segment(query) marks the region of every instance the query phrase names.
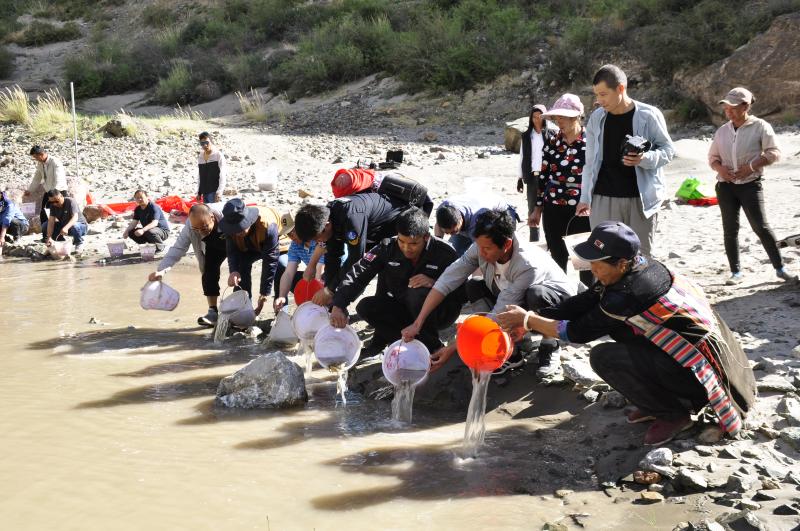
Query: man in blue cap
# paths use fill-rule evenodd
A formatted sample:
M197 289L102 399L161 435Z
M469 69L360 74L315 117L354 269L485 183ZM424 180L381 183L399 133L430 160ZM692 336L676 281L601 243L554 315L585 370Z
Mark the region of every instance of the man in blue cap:
M234 198L225 203L219 225L227 240L227 257L230 271L228 285L237 287L246 291L251 296L252 277L251 272L253 264L257 261L262 260L262 270L258 301L255 309L256 315L260 313L270 294L280 253L279 246L280 230L274 218L274 211L266 207L247 207L241 198Z
M637 407L627 412L628 423L652 422L643 441L648 445L664 444L693 425L692 415L707 407L715 414L723 430L733 436L742 429L744 417L754 402L756 391L755 381L746 356L725 323L712 309L702 290L691 281L656 261L645 258L640 252L640 239L631 228L621 222L608 221L597 224L588 239L573 248L580 257L591 262L591 269L597 281L591 288L552 307L534 312L513 305L496 317L503 328L517 336L523 328L574 343L587 343L608 335L614 340L596 345L590 350L590 362L596 373Z

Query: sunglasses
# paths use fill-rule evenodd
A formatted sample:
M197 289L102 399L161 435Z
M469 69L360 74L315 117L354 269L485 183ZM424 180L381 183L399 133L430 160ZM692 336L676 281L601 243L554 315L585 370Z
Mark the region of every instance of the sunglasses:
M198 143L202 146L207 146L211 143L208 141L201 141Z

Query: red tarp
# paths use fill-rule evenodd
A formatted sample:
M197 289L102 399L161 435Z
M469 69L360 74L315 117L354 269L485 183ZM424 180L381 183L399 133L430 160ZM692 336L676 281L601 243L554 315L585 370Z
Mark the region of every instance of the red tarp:
M164 212L169 213L174 210L179 210L187 215L191 206L198 202L195 198L187 199L183 199L178 196L166 196L155 200L155 203L161 207ZM98 205L111 215L120 214L134 210L137 206L135 202L126 202L122 203L111 203ZM90 198L87 196L87 204Z

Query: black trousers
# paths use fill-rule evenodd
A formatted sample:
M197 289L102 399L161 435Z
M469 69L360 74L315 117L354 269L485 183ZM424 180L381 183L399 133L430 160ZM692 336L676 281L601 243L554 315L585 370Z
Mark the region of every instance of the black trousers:
M540 178L540 172L532 172L532 174L524 179L526 186L528 210L528 215L532 214L535 208L538 192L538 186ZM539 231L538 227L529 227L529 242L539 241ZM525 221L527 224L527 219Z
M26 234L29 229L29 224L27 221L23 221L16 219L12 219L7 229L6 234L12 237L15 241Z
M525 301L521 306L527 310L534 311L558 304L569 297L547 286L541 285L534 285L526 290ZM497 297L491 291L485 283L483 279L470 279L465 283L466 297L470 302L475 302L483 298L488 299L492 306L496 303Z
M735 184L727 182L717 182L716 191L722 220L725 250L731 271L735 273L740 271L739 249L738 245L739 221L740 209L744 211L746 217L753 231L759 238L774 268L779 269L784 265L777 245L775 236L766 219L763 191L763 184L760 178L749 183L741 184Z
M599 376L645 413L664 419L675 419L686 415L691 411L697 412L707 404L708 400L706 391L690 370L682 366L670 356L644 338L635 338L630 341L601 343L590 350L590 362L592 367Z
M48 212L44 209L49 208L47 192L46 190L42 198L40 213L40 220L43 225L48 219ZM65 197L69 197L66 190L61 190L62 195Z
M152 244L156 244L159 249L163 249L163 243L169 236L169 231L159 227L155 227L146 231L140 236L136 236L132 230L129 234L128 237L138 244L143 244L147 243Z
M356 307L357 313L369 324L375 328L374 341L388 344L400 338L402 329L409 325L416 319L431 288L412 288L399 297L393 297L386 294L381 294L361 299ZM466 299L463 286L446 296L444 300L427 318L417 337L432 353L442 347L442 343L439 337L439 330L446 328L454 323L460 314L461 309Z
M576 207L568 205L555 205L545 202L543 209L543 217L542 221L546 240L550 254L554 261L565 271L569 258L569 254L563 236L587 232L591 230L588 216L575 216ZM593 277L590 271L580 271L579 276L581 281L588 286L592 283Z
M220 295L220 287L219 283L221 274L221 265L225 261L227 254L226 244L225 240L216 234L212 234L204 239L205 247L205 253L204 268L201 277L201 281L204 295L208 297Z

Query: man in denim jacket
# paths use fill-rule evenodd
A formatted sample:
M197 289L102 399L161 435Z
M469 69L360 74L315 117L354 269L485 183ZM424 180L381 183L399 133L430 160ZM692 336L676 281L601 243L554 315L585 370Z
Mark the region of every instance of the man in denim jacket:
M641 253L650 257L656 227L658 210L666 195L663 167L671 161L675 152L663 115L657 108L632 99L627 95L627 77L616 65L603 65L594 76L593 88L599 107L591 115L586 126L586 162L584 168L581 198L576 211L578 215L589 215L592 228L604 221L620 221L631 227L637 234L641 242ZM649 149L641 153L622 151L627 135L642 137L651 143Z

